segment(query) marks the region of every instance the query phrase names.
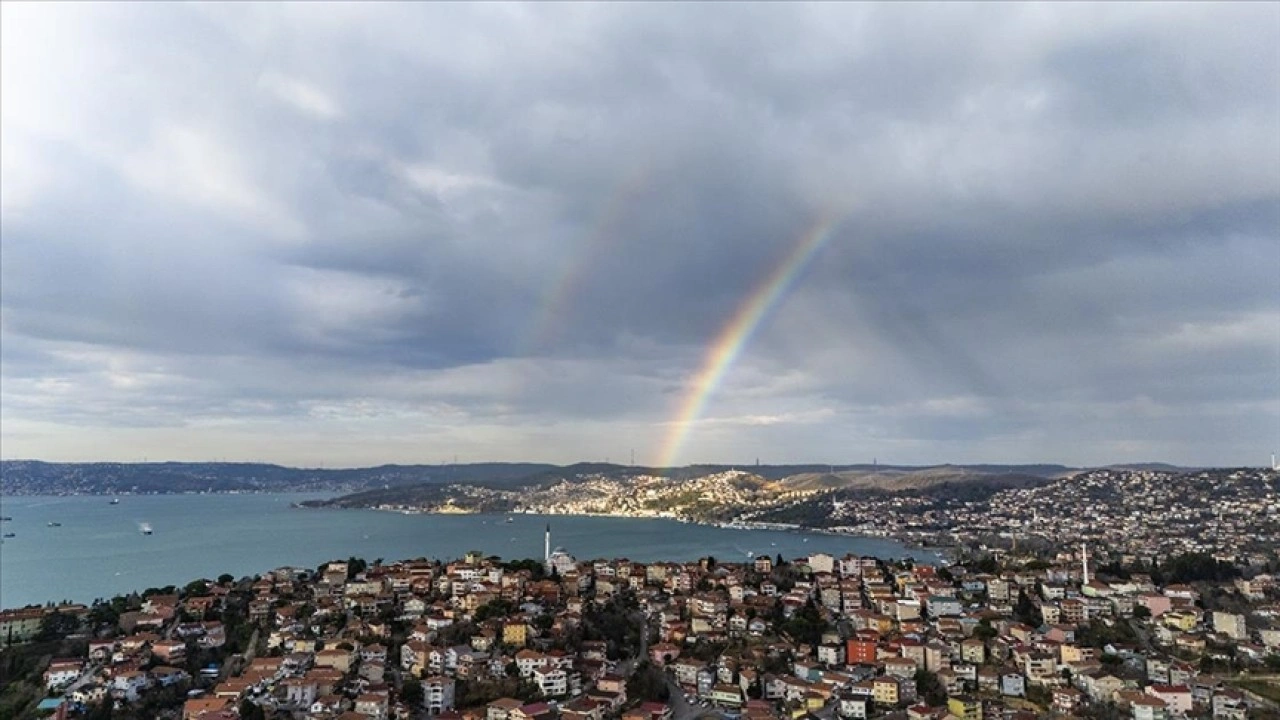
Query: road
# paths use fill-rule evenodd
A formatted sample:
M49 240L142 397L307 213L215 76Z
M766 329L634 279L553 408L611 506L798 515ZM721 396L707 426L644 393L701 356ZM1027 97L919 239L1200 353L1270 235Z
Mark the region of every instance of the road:
M724 720L724 714L715 708L705 708L686 700L683 691L668 674L666 681L670 696L668 702L672 710L672 720L694 720L698 718L708 718L708 720Z
M644 611L636 610L630 616L632 621L642 625L640 647L636 656L623 661L616 666L615 671L622 676L630 678L634 671L637 664L648 656L648 646L650 625L648 617Z

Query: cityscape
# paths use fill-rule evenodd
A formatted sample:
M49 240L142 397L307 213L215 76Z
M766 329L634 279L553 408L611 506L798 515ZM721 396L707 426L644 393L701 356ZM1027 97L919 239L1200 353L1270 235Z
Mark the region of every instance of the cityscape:
M59 717L290 718L313 720L381 720L431 717L477 720L606 720L949 718L1128 717L1137 718L1273 718L1280 707L1280 592L1276 546L1241 554L1198 544L1134 546L1079 530L1067 536L1074 511L1061 503L1062 512L1043 511L1045 526L1015 533L1036 540L979 550L975 545L938 565L823 553L787 558L762 548L744 563L706 557L694 562L634 562L624 558L582 560L554 544L553 524L547 525L541 559L505 560L478 550L453 560L335 560L314 568L280 567L241 579L225 575L84 604L39 606L2 611L0 629L10 664L31 669L15 686L41 697L40 708ZM1210 538L1230 527L1248 539L1252 522L1274 524L1279 509L1273 495L1264 503L1237 500L1222 485L1244 480L1276 489L1280 473L1264 470L1227 473L1206 494L1253 507L1249 519L1210 514ZM1083 495L1108 482L1128 482L1136 492L1156 474L1094 472L1080 483ZM1173 522L1181 513L1152 497L1146 512ZM1099 522L1118 522L1129 514L1098 512Z
M527 2L56 2L0 0L0 720L1280 720L1280 106L1280 2L1055 2Z

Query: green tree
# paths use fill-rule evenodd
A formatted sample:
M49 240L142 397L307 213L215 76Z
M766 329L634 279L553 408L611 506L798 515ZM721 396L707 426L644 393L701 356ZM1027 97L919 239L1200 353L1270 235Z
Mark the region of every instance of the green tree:
M934 673L924 669L918 669L915 675L915 679L918 695L931 705L939 706L945 704L947 700L947 692Z
M266 714L264 710L259 706L246 698L242 700L239 706L239 714L240 720L265 720Z
M408 678L404 683L401 689L400 696L402 702L411 707L417 707L422 704L424 696L424 691L420 681L415 678Z
M781 624L780 630L792 638L795 642L816 645L821 641L821 635L829 628L829 623L822 617L821 612L812 599L809 599L804 606Z
M1020 590L1018 600L1014 609L1014 616L1017 620L1033 627L1039 627L1043 621L1039 610L1032 601L1026 592Z
M646 660L642 660L636 667L634 672L627 682L627 696L630 700L666 702L670 696L664 673L658 668L653 666Z
M56 611L46 614L41 622L41 626L35 638L37 642L59 640L79 631L81 624L77 617Z

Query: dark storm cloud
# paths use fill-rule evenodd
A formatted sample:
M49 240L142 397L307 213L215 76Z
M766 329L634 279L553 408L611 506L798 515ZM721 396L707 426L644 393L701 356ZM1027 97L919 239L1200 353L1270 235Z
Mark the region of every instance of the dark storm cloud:
M186 454L231 455L237 443L280 460L409 461L446 446L489 458L574 459L633 448L652 455L711 338L814 224L834 211L843 219L787 301L766 319L691 437L688 460L736 460L768 447L778 460L998 460L1248 462L1280 441L1280 252L1280 95L1275 6L514 5L256 6L7 6L4 10L2 309L5 455L72 456L120 446L120 456L159 454L178 437Z

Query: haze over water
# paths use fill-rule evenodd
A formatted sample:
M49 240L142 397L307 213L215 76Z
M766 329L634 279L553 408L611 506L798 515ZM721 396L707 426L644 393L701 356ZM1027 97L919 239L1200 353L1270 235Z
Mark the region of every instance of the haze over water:
M639 561L686 560L711 555L722 561L744 561L748 551L794 557L820 551L895 557L932 557L927 551L911 551L895 541L790 532L723 529L664 520L566 516L515 515L509 525L501 515L410 515L368 510L296 509L291 504L325 494L124 496L115 507L103 496L43 497L0 497L0 515L13 516L2 529L16 534L0 543L0 608L65 599L84 603L98 598L230 573L239 577L286 565L314 567L325 561L353 556L390 561L425 556L451 560L472 549L508 558L541 557L545 524L552 524L553 541L580 559L626 557ZM143 536L138 528L142 522L153 526L155 535Z

